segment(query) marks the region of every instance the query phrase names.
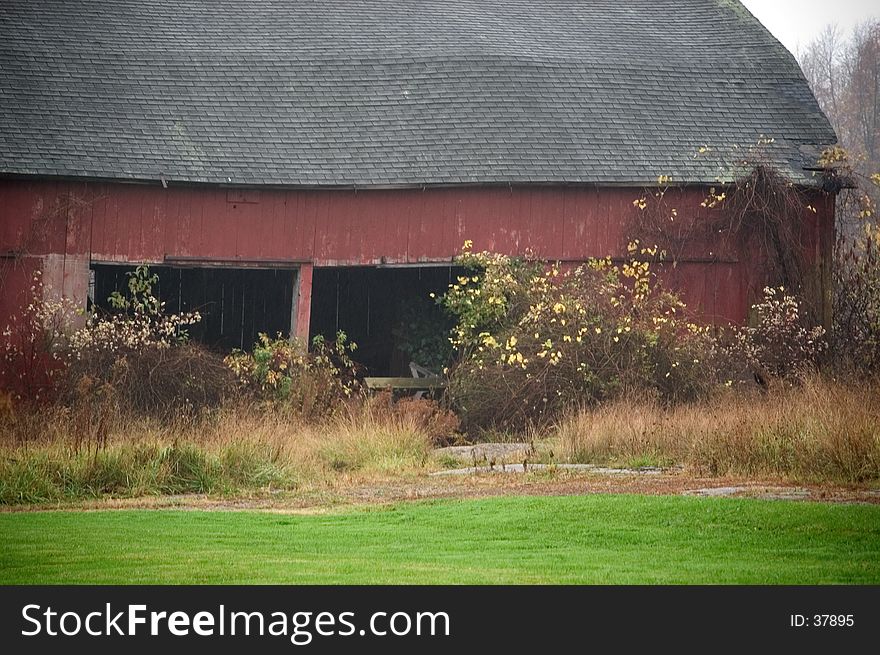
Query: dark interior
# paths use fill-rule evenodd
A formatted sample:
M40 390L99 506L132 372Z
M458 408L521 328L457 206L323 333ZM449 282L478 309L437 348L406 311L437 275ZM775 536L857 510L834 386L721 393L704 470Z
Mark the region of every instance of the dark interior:
M252 268L151 266L149 271L158 275L159 280L152 293L165 303L166 311L172 313L199 311L203 321L188 328L190 337L214 349L226 351L236 348L250 350L261 332L289 336L291 328L292 308L296 271L289 268L265 269ZM135 269L131 265L93 264L89 293L89 304L104 310L113 311L108 299L113 291L127 292L128 274Z
M422 266L418 267L345 267L315 268L313 275L310 339L319 334L331 340L340 329L359 346L352 357L365 368L364 374L374 376L410 376L409 357L400 350L393 333L395 326L399 325L406 303L417 303L428 312L435 312L438 323L442 320L441 311L429 297L429 293L442 294L461 269L448 266Z
M394 332L401 327L408 305L411 310L414 303L431 318L436 316L438 327L444 318L428 294L442 294L461 269L448 266L420 266L416 267L334 267L314 269L311 306L310 340L319 333L331 341L340 329L359 346L352 357L362 366L364 375L383 376L410 376L410 356L401 350ZM260 332L290 336L296 269L153 266L149 270L160 278L152 291L165 303L166 311L172 313L199 311L203 321L188 328L190 337L216 350L251 349ZM108 299L113 291L126 292L131 265L92 264L89 294L89 305L109 312L113 311Z

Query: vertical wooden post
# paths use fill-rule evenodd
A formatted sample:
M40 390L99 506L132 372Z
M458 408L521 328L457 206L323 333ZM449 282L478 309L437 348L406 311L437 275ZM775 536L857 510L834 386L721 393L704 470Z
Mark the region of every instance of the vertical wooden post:
M824 210L819 217L819 226L820 234L819 238L820 256L820 291L823 326L829 334L833 327L833 287L834 281L833 276L834 254L836 243L836 194L825 194Z
M310 323L311 294L312 288L313 264L301 264L298 270L294 293L292 317L291 335L299 339L304 348L308 349L308 343Z

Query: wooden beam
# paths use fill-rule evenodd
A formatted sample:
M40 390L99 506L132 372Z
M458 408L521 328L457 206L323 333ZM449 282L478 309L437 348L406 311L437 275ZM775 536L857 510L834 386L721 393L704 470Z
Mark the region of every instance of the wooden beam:
M307 350L308 344L310 324L311 294L312 290L313 264L302 264L298 269L292 308L292 316L291 335L299 339Z

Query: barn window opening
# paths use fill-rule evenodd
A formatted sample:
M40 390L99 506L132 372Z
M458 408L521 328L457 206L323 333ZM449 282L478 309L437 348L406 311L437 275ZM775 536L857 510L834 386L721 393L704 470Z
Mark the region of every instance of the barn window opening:
M203 321L187 328L191 338L217 351L226 352L235 348L250 350L261 332L289 336L291 331L297 271L291 268L260 268L201 266L182 267L158 265L150 267L150 272L158 275L158 283L152 292L165 304L167 313L199 311ZM135 269L133 265L92 263L89 282L89 305L100 310L113 311L108 299L114 291L125 292L128 284L127 274Z
M438 373L450 355L448 333L453 324L429 294L441 295L461 269L444 265L439 266L371 267L338 267L316 268L313 273L310 327L310 339L319 334L330 340L340 329L359 346L352 356L364 369L364 374L372 376L411 376L410 361Z

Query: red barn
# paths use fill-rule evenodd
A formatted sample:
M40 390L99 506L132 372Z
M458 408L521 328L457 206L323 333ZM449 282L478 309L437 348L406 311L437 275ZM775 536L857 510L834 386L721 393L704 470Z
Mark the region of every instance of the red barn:
M160 275L160 295L175 309L201 308L206 317L195 336L220 347L247 347L259 332L309 334L345 329L362 347L364 360L376 375L396 368L392 335L402 301L446 288L453 258L467 238L480 248L576 263L595 256L624 255L634 200L665 175L678 194L678 212L687 220L701 220L708 188L732 181L741 154L761 140L775 169L814 198L800 219L810 262L825 282L834 222L833 196L819 189L814 174L818 153L837 140L792 57L737 0L545 0L333 0L269 1L4 0L0 16L0 325L21 309L37 269L48 287L80 304L102 304L135 263L148 262ZM699 243L668 273L691 307L709 321L741 321L768 278L757 253Z

